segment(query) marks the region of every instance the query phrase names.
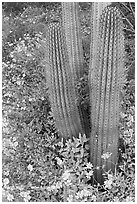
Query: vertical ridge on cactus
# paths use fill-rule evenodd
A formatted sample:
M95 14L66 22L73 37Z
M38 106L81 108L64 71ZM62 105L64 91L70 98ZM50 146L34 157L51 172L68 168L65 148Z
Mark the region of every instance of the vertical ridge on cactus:
M83 60L84 60L83 56L82 41L81 36L80 25L78 17L78 11L79 13L78 6L79 6L78 3L74 2L62 2L62 22L65 33L66 41L66 45L68 50L68 54L70 61L70 66L73 74L75 78L75 80L79 79L83 74Z
M74 83L74 78L71 72L69 63L64 34L59 22L52 22L48 27L47 42L48 52L48 56L45 56L47 65L46 70L47 78L47 82L49 89L49 96L51 104L57 127L63 137L67 138L68 137L76 136L81 132L82 134L82 131L78 109L76 105L76 95Z
M90 72L89 75L90 86L91 114L91 123L92 127L91 136L91 161L93 165L101 168L95 172L95 176L98 182L102 183L103 179L102 175L104 171L112 170L114 172L117 161L118 131L119 114L120 100L120 92L123 85L125 81L124 58L124 40L122 28L122 21L120 17L120 14L116 7L110 7L105 8L97 21L95 21L99 24L94 26L95 20L92 24L91 32L93 32L91 36L92 37L91 48ZM109 159L105 160L102 159L102 155L108 152L112 153Z
M97 40L96 40L98 35L99 29L99 20L102 13L105 8L106 7L110 5L112 3L110 2L94 2L92 3L91 12L91 42L90 47L92 48L90 48L90 63L92 63L92 59L96 56L94 56L96 52L97 46ZM95 51L93 52L91 52L91 51ZM94 32L92 32L93 31L94 29ZM94 50L93 48L94 46Z

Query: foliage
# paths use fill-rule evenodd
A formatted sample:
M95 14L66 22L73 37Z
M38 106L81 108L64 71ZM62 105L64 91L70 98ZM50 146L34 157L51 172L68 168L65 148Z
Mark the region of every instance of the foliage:
M119 146L119 161L115 173L105 172L106 179L103 185L96 184L95 186L91 185L92 178L94 170L92 165L89 161L89 153L88 140L85 135L79 135L79 138L72 138L72 140L61 140L55 127L54 123L54 119L48 98L45 71L42 63L43 57L43 48L42 44L44 40L43 18L47 23L59 15L60 8L57 4L53 7L42 6L34 5L29 5L25 2L27 9L21 9L25 6L18 3L22 8L14 12L15 6L11 7L10 3L4 2L8 10L4 8L3 19L3 60L2 69L3 79L2 83L3 105L3 169L2 175L3 189L3 201L24 202L47 202L80 201L97 202L106 201L116 202L135 201L135 133L135 87L134 72L129 72L127 82L121 94L122 99L121 104L121 118L119 126L120 133ZM81 22L83 34L83 46L85 46L85 63L88 64L89 56L88 40L90 33L88 12L90 5L81 5ZM89 115L89 101L87 81L87 75L83 76L78 83L79 97L77 101L82 104ZM127 47L127 67L132 65L134 71L134 64L131 63L134 59L134 38L126 37ZM101 159L107 159L108 155L103 155ZM25 18L25 11L29 17ZM36 23L33 24L33 19Z
M126 65L128 68L128 80L133 79L134 79L135 75L135 6L134 2L125 2L127 3L120 2L122 3L114 3L114 5L116 4L116 6L120 9L122 17L124 24L124 28L123 28L125 35L125 41L126 59Z
M51 2L3 2L2 5L3 10L9 15L11 15L16 16L21 14L19 13L22 13L26 8L30 7L34 8L32 7L43 8L49 10L56 10L58 7L60 3L54 2L49 3Z
M17 142L15 138L4 140L4 154L9 154L8 157L13 156L3 168L3 183L4 195L8 201L37 201L41 202L54 201L58 202L71 201L95 201L99 202L104 201L117 201L121 202L126 201L134 201L134 177L135 173L134 162L134 132L132 132L134 123L134 118L129 113L128 120L124 116L124 121L128 127L130 122L131 131L123 131L123 136L126 146L126 151L122 155L122 160L120 165L115 174L111 174L111 172L106 173L106 180L103 186L97 185L98 186L93 186L89 183L94 171L92 164L88 162L89 151L88 140L85 136L79 135L79 138L70 139L66 141L58 139L53 134L49 136L49 134L32 134L30 133L26 134ZM108 158L104 155L103 160ZM9 152L14 149L14 152ZM133 110L131 114L134 114Z

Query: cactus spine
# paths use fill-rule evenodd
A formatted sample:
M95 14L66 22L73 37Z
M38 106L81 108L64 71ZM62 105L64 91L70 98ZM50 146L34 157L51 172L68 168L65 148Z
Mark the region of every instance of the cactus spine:
M91 36L91 50L90 71L89 75L90 89L91 113L91 129L92 127L91 136L91 149L90 147L91 154L90 159L95 167L102 167L95 171L95 179L102 184L103 180L102 174L110 169L114 172L117 161L118 143L118 126L119 118L120 96L120 91L123 84L125 80L124 73L124 39L122 29L122 23L119 12L116 7L107 6L103 11L100 16L97 15L97 21L92 21ZM112 154L109 159L105 160L102 159L102 155L108 152ZM96 15L94 13L91 15Z
M82 131L78 110L76 104L76 95L74 85L74 79L72 74L71 71L68 59L68 54L67 52L64 34L59 22L52 22L48 27L48 33L47 38L48 50L46 58L47 68L46 66L47 72L47 81L49 88L49 96L51 104L51 107L53 111L56 122L57 127L63 137L67 138L72 136L76 136Z

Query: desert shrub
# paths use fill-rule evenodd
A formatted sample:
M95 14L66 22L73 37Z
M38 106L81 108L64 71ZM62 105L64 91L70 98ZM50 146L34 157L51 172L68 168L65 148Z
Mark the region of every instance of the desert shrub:
M94 170L92 164L88 162L89 152L88 139L84 136L79 135L79 138L74 138L71 140L64 141L59 138L54 125L54 119L51 111L48 112L47 119L44 125L45 130L42 132L38 122L23 123L22 129L13 135L10 133L9 137L4 135L3 144L3 200L8 201L15 201L17 202L22 201L45 202L76 201L80 202L83 201L94 202L92 201L100 202L115 201L119 202L128 201L134 201L134 185L135 165L134 126L134 104L130 103L131 96L127 97L127 93L131 87L131 84L125 87L125 92L123 92L123 101L122 106L120 130L123 141L119 146L120 150L120 159L115 174L106 171L106 179L103 186L97 184L94 186L91 185L91 180ZM107 159L108 155L104 155L102 159ZM122 145L124 145L124 150L122 149ZM133 93L132 97L134 97Z
M46 76L42 61L44 55L43 50L42 43L44 43L43 26L43 18L47 19L46 22L55 18L55 16L59 16L60 7L55 5L53 9L45 10L40 5L40 9L36 8L36 4L32 10L30 5L25 12L22 5L19 9L21 15L11 18L6 12L3 16L5 28L4 27L3 50L3 60L2 69L3 79L2 83L3 105L3 169L2 173L3 181L3 201L24 202L62 202L66 201L91 202L126 202L135 201L135 106L135 94L134 63L132 69L128 76L127 82L121 94L122 99L121 104L121 118L119 126L120 133L119 146L119 160L114 174L111 172L104 172L106 178L103 185L97 184L91 185L94 169L92 165L89 161L89 148L88 144L89 140L85 135L81 135L77 138L73 138L66 141L60 138L56 128L53 115L48 98L48 93L46 83ZM81 22L83 34L83 43L86 66L89 62L89 43L88 39L90 35L89 16L86 15L90 6L83 3L81 5ZM87 72L79 81L77 85L79 96L76 103L83 106L88 115L90 115L89 106L88 83ZM131 64L134 59L134 39L127 40L127 67ZM102 159L107 159L110 154L102 155ZM36 20L35 26L31 26L32 22L28 20ZM9 12L10 7L4 10ZM84 16L83 10L87 12ZM27 13L28 17L24 17ZM10 29L4 30L8 27ZM57 11L54 16L55 10Z

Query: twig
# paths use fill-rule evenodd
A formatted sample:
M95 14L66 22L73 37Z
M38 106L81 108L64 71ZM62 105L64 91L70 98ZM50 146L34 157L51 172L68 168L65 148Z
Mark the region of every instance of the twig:
M123 29L129 31L133 33L136 33L130 29L129 29L125 27L123 27Z
M126 17L122 11L121 12L124 17L123 19L125 19L128 23L132 29L133 32L135 32L134 28L132 24Z
M135 14L132 7L130 2L129 1L129 5L133 14L133 15L135 19Z
M121 3L126 9L130 11L130 9L124 4L126 3L122 3L121 1Z

